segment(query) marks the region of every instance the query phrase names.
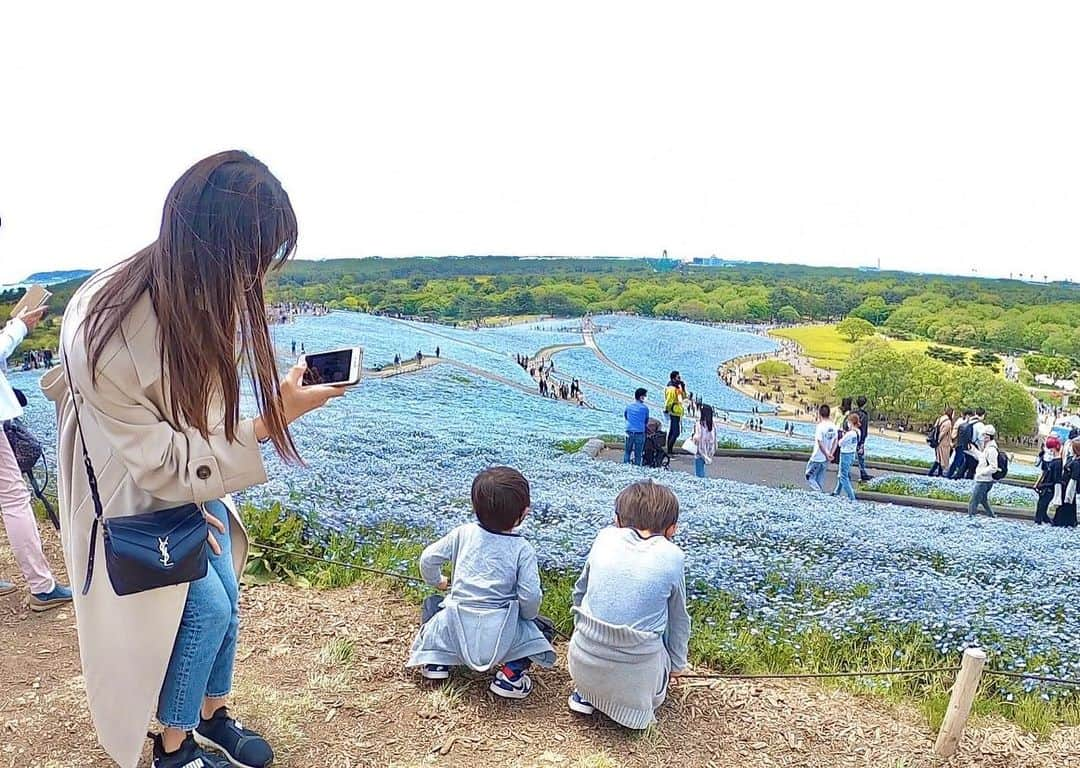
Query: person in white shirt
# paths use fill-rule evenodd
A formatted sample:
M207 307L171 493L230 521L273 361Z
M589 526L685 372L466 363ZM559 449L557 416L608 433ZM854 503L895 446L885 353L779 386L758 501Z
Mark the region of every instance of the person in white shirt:
M838 429L830 418L831 410L826 403L819 407L819 421L815 434L815 447L806 468L806 478L811 489L820 492L824 492L823 483L827 466L837 447L838 435Z
M71 602L72 596L67 586L57 582L43 553L37 522L32 509L30 493L8 440L0 437L0 510L15 559L30 589L30 606L32 610L40 612ZM23 310L19 316L9 321L0 332L0 359L6 360L44 315L45 306L31 311ZM24 411L5 375L0 374L0 423L21 417ZM0 595L10 594L18 588L12 583L0 579Z
M847 415L846 423L847 429L840 438L838 443L839 463L837 483L832 495L837 497L842 493L851 500L856 500L856 495L850 479L851 470L854 463L860 437L861 421L856 411Z
M977 513L979 505L983 507L987 515L991 517L996 516L987 498L996 480L994 476L998 471L998 448L996 442L996 428L992 425L985 425L982 430L983 434L981 442L967 452L976 459L976 467L974 477L975 483L969 505L969 515L973 516Z

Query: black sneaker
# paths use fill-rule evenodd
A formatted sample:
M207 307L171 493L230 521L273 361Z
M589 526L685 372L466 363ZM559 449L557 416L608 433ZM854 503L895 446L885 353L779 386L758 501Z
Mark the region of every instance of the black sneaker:
M226 707L220 707L209 720L200 718L200 723L193 733L195 742L202 747L219 751L224 754L230 764L236 768L266 768L273 763L274 755L272 748L263 737L251 730L244 728L241 722L230 717Z
M195 742L191 734L187 736L177 751L167 754L164 749L161 736L157 734L149 734L153 744L153 757L152 768L229 768L229 764L226 759L204 752Z

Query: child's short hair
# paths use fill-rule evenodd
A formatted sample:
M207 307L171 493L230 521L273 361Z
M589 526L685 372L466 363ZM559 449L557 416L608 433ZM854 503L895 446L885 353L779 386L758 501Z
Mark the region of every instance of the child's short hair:
M822 404L819 408L819 413L822 418L826 418L830 417L831 411L830 406L826 404Z
M518 470L504 466L495 466L481 472L474 479L471 491L471 499L474 512L482 526L495 531L504 532L513 529L520 521L525 511L531 504L530 489L528 481Z
M668 487L655 483L650 478L632 484L623 489L616 498L615 505L616 516L620 526L660 533L666 530L678 521L679 509L678 499Z

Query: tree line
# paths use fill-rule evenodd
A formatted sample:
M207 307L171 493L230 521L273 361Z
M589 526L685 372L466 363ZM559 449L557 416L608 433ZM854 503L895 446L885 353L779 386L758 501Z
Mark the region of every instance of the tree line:
M1072 283L1034 285L1015 280L995 280L769 264L747 264L724 268L698 268L684 266L668 271L651 261L618 259L538 259L480 257L295 261L271 276L267 289L272 300L325 301L338 308L428 317L435 320L458 321L494 316L540 314L575 316L586 313L631 312L646 316L683 318L698 321L750 323L789 323L856 318L895 337L915 338L1000 352L1033 352L1080 361L1080 293Z

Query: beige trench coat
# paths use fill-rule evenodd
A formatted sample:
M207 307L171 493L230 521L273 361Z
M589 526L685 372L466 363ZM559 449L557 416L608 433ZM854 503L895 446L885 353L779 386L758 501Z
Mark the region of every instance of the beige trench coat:
M88 299L102 282L101 272L75 294L64 316L61 335L61 357L67 360L79 400L82 428L96 474L106 517L131 515L193 502L224 498L231 512L232 558L239 574L247 555L247 535L228 494L266 481L265 469L251 419L240 423L236 442L227 442L223 430L203 438L197 431L174 423L164 393L167 379L160 365L159 327L148 293L135 303L99 362L97 384L91 383L82 324ZM90 593L81 595L87 569L89 539L94 513L76 429L75 416L63 365L43 377L42 388L58 410L58 489L65 563L72 583L81 657L89 705L99 742L122 768L135 768L156 706L186 599L187 584L118 597L109 583L100 532Z

